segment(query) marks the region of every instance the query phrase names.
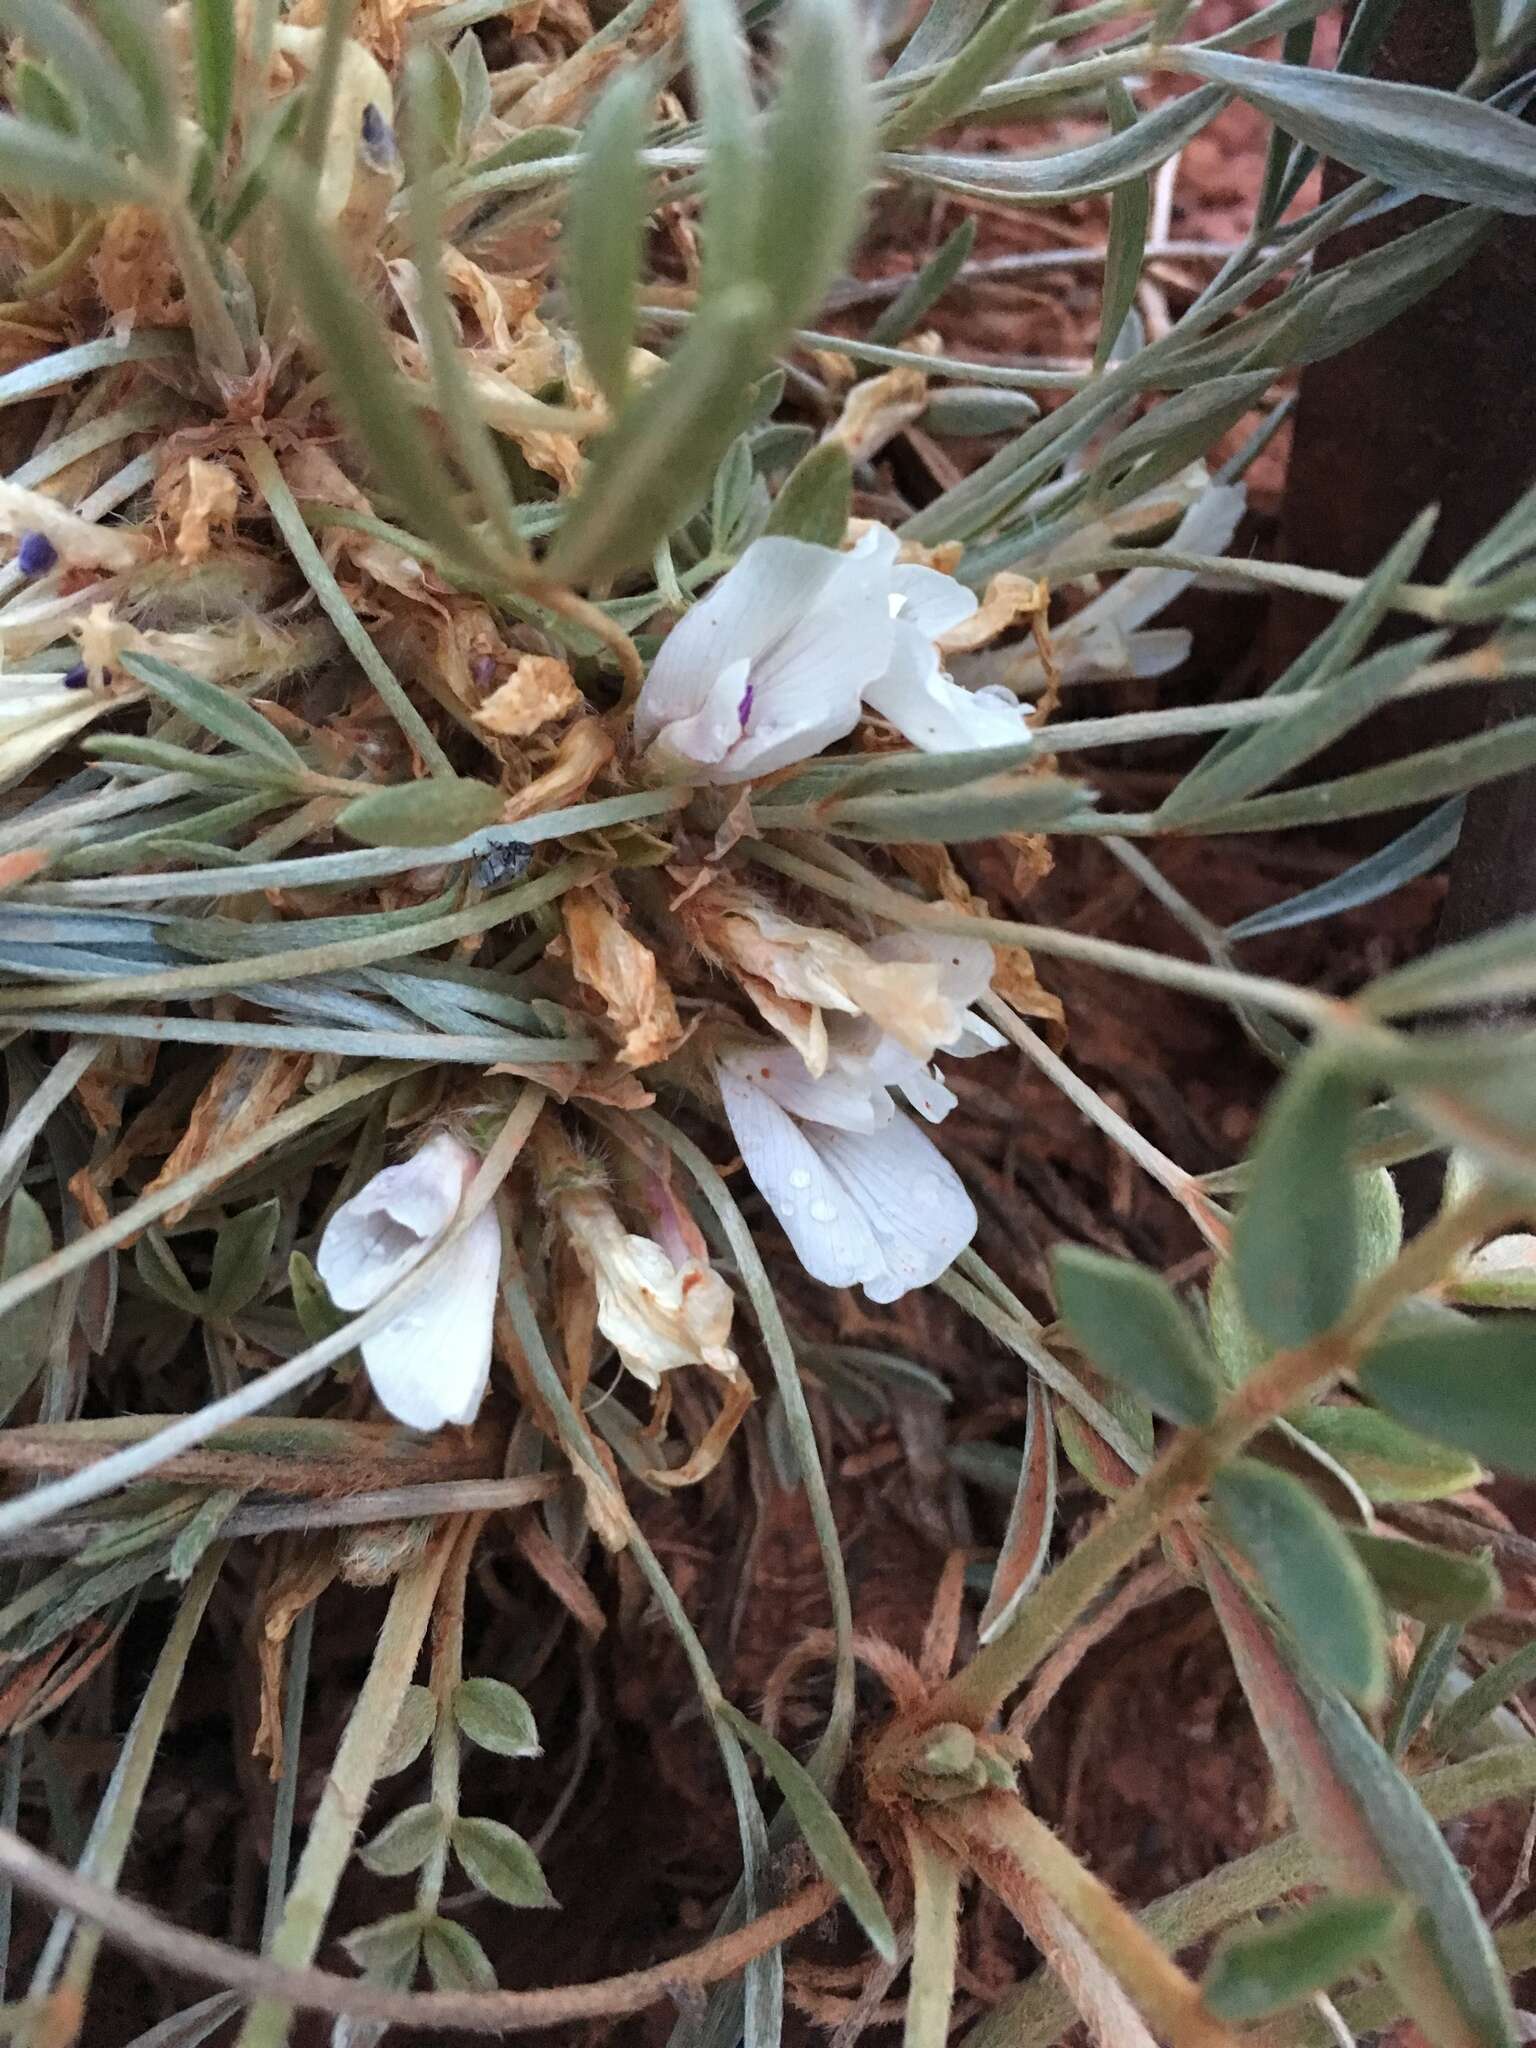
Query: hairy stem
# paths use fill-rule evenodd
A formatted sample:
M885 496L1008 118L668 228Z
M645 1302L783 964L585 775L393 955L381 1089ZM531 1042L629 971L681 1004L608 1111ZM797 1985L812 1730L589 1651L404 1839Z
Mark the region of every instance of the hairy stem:
M1507 1208L1498 1196L1481 1191L1434 1220L1358 1297L1339 1324L1306 1346L1277 1354L1234 1393L1209 1426L1181 1431L1142 1480L1118 1500L1027 1600L1014 1624L941 1688L925 1709L925 1721L957 1720L980 1728L1085 1609L1174 1517L1200 1499L1215 1473L1270 1421L1347 1372L1395 1305L1435 1281L1455 1254L1498 1225Z

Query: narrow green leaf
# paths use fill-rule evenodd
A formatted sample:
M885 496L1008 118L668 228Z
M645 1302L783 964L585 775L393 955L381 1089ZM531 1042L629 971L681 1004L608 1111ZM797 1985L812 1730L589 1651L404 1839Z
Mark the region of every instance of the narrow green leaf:
M467 148L492 112L493 97L489 71L481 42L472 29L466 29L454 44L450 58L459 86L461 111L457 141L460 149Z
M452 1921L437 1917L427 1924L422 1933L422 1953L434 1988L440 1991L467 1991L486 1992L496 1989L496 1973L480 1942L466 1929Z
M1445 1498L1478 1485L1487 1475L1477 1460L1430 1440L1371 1407L1320 1403L1293 1412L1292 1421L1350 1473L1373 1503L1419 1502Z
M655 87L647 69L640 67L621 72L599 102L588 124L582 160L570 193L561 244L562 272L576 334L588 366L615 413L622 407L628 385L639 276L650 200L648 179L640 164Z
M844 837L874 842L958 844L988 839L1005 832L1042 831L1089 812L1097 794L1088 784L1044 774L987 783L943 793L930 790L919 793L853 797L828 806L819 822L822 830Z
M1332 1685L1365 1704L1377 1704L1385 1694L1387 1669L1382 1613L1368 1574L1338 1525L1301 1482L1258 1460L1241 1458L1224 1469L1212 1483L1211 1496L1224 1532L1253 1568L1268 1599L1290 1627L1305 1656Z
M202 1310L201 1298L189 1281L161 1231L151 1225L138 1240L134 1248L135 1269L139 1279L159 1300L189 1315L199 1315Z
M770 308L766 293L745 285L721 292L699 313L665 371L649 379L594 448L583 485L565 517L547 565L551 580L575 585L604 580L648 560L658 541L702 504L718 464L741 427L748 386L762 362Z
M1183 780L1155 814L1160 827L1192 824L1281 781L1401 693L1415 673L1435 658L1449 636L1436 631L1387 647L1331 682L1313 701L1249 733L1240 745L1231 749L1202 776L1198 771Z
M516 1758L531 1758L541 1754L537 1730L532 1712L519 1692L504 1682L487 1676L465 1680L453 1691L452 1710L457 1727L470 1742L495 1754Z
M1466 1556L1434 1546L1352 1529L1347 1538L1390 1607L1435 1625L1469 1621L1493 1610L1502 1600L1503 1590L1498 1573L1486 1559Z
M311 1343L319 1342L334 1334L351 1319L349 1314L334 1307L310 1260L296 1250L290 1256L288 1272L290 1289L301 1326Z
M943 151L889 154L882 159L882 168L909 180L1006 205L1040 207L1061 205L1125 186L1128 181L1143 179L1204 129L1227 101L1226 93L1209 86L1171 101L1122 130L1117 128L1093 143L1033 156L976 155Z
M1354 1294L1359 1269L1357 1192L1349 1161L1350 1141L1359 1095L1358 1086L1313 1055L1294 1068L1274 1097L1261 1123L1252 1157L1253 1177L1234 1232L1233 1260L1242 1306L1253 1326L1276 1346L1293 1347L1307 1343L1337 1322Z
M1492 1468L1536 1478L1536 1317L1510 1313L1485 1322L1446 1319L1434 1328L1386 1335L1374 1345L1359 1369L1359 1384L1370 1399L1414 1429L1471 1453Z
M872 153L872 118L861 20L850 0L787 0L776 95L763 123L764 158L752 274L771 294L777 320L784 328L798 325L817 308L844 259L862 212Z
M1536 1680L1536 1642L1531 1642L1482 1674L1436 1717L1431 1730L1432 1746L1441 1753L1453 1753L1488 1717Z
M107 140L119 146L138 147L144 141L142 113L133 85L111 52L61 0L0 0L0 22L21 38L33 55L48 58L59 81L65 81L89 112L92 125Z
M1219 2019L1237 2025L1265 2018L1330 1987L1370 1958L1398 1932L1406 1911L1403 1901L1389 1898L1328 1898L1283 1915L1257 1933L1235 1933L1223 1938L1200 1985L1206 2007Z
M130 652L122 657L121 667L198 726L240 750L300 775L307 772L302 757L288 739L268 720L227 687L209 681L151 655Z
M830 547L840 546L846 531L852 504L852 464L846 448L840 441L826 441L811 449L793 471L775 498L765 531L770 535L782 535Z
M10 88L12 103L17 112L27 123L69 137L79 133L79 123L71 101L49 74L38 64L22 59L15 63L11 72Z
M887 1962L894 1962L897 1952L894 1932L869 1874L841 1822L808 1772L782 1745L726 1701L716 1702L715 1711L736 1736L759 1756L783 1796L823 1875L835 1885L879 1955Z
M1008 1521L978 1627L979 1640L985 1644L1004 1632L1042 1573L1055 1529L1057 1457L1057 1436L1050 1397L1039 1376L1029 1376L1025 1441Z
M401 1876L419 1868L442 1843L447 1831L446 1817L437 1805L423 1802L408 1808L390 1820L373 1840L357 1852L360 1861L374 1874L382 1876Z
M1440 1007L1492 1004L1513 1000L1536 989L1536 917L1516 918L1476 937L1437 950L1429 956L1381 977L1363 992L1362 1000L1373 1016L1387 1018Z
M77 141L0 112L0 183L55 198L106 206L143 198L138 180L108 154L85 140Z
M1384 1739L1389 1754L1395 1759L1402 1757L1432 1712L1455 1662L1463 1631L1459 1624L1425 1628L1393 1707Z
M413 119L420 121L419 139L422 166L429 176L456 158L464 109L463 88L456 67L446 51L435 41L422 41L408 54L407 63L411 76L407 91Z
M1514 2022L1505 1976L1463 1873L1415 1792L1347 1701L1276 1646L1248 1600L1220 1563L1208 1554L1204 1565L1210 1592L1275 1772L1278 1789L1293 1812L1321 1873L1335 1891L1352 1897L1404 1893L1419 1909L1379 1956L1380 1968L1436 2048L1515 2048Z
M460 1818L451 1829L453 1851L472 1882L504 1904L524 1908L551 1908L557 1906L535 1853L522 1836L500 1822L482 1818Z
M1454 848L1459 837L1466 803L1456 797L1443 804L1378 851L1314 887L1242 919L1225 929L1229 944L1276 931L1290 929L1372 903L1435 868Z
M963 45L884 127L881 139L886 147L895 148L917 142L970 107L984 87L1006 72L1025 43L1042 11L1043 0L1002 0Z
M977 783L1020 765L1034 750L1034 739L1028 735L1006 746L928 754L915 749L884 754L835 757L809 763L772 792L772 800L796 803L868 795L878 792L933 794ZM754 814L761 816L770 808L766 801Z
M759 128L752 94L749 53L734 0L689 0L684 11L688 56L692 67L705 146L700 232L703 252L700 287L705 302L717 289L747 281L756 234L761 166Z
M233 105L234 79L238 53L233 0L191 0L191 21L199 119L216 160L221 158L229 134Z
M177 124L179 91L165 32L155 0L90 0L91 20L111 48L132 85L139 104L142 152L162 170L174 174L178 150Z
M9 1414L28 1389L45 1362L56 1288L47 1286L0 1317L0 1421ZM0 1254L0 1283L7 1282L49 1257L54 1249L51 1228L42 1207L25 1188L18 1187L11 1197L6 1216L3 1250Z
M1288 65L1187 46L1177 57L1178 66L1230 88L1296 138L1358 171L1409 191L1520 214L1536 213L1536 134L1516 116L1454 94L1426 87Z
M444 776L385 788L349 802L338 815L337 824L348 837L369 846L445 846L499 819L503 800L495 787L461 778Z
M282 1214L282 1203L277 1196L230 1219L219 1231L214 1248L210 1281L207 1291L207 1312L216 1319L227 1320L241 1313L261 1292Z
M193 1574L206 1551L218 1538L225 1524L238 1506L242 1497L238 1488L221 1488L210 1493L176 1536L170 1551L167 1569L169 1577L177 1583L185 1583Z
M920 420L924 430L938 437L983 437L1016 433L1040 417L1040 406L1024 392L979 385L953 385L932 394Z
M1143 1397L1156 1412L1187 1426L1209 1423L1218 1406L1219 1382L1216 1367L1188 1314L1162 1278L1131 1262L1073 1245L1055 1249L1051 1263L1057 1299L1067 1328L1095 1366L1113 1380Z
M1144 260L1152 200L1150 176L1144 173L1117 186L1112 193L1099 334L1094 354L1094 370L1102 372L1108 364L1122 328L1133 307ZM1135 102L1120 80L1111 80L1106 89L1106 107L1114 134L1127 134L1139 121Z
M867 339L876 345L895 347L922 322L928 312L938 303L968 261L977 235L975 218L967 215L936 251L916 272L871 327Z
M273 179L272 191L282 217L283 243L289 275L308 324L330 368L333 395L372 471L408 510L417 529L451 558L481 574L498 575L497 566L455 511L456 495L453 482L431 445L395 368L378 314L359 297L331 240L314 220L308 185L286 176Z

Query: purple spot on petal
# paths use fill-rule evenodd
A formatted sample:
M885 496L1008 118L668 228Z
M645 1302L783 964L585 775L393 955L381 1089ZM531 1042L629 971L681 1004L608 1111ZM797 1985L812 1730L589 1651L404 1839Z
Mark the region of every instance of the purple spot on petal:
M497 675L497 663L494 656L487 654L482 654L475 657L471 664L471 673L476 683L483 687L489 686Z
M393 131L378 106L370 101L363 109L360 124L360 137L365 152L379 169L388 169L397 160L398 152Z
M746 731L752 710L755 696L755 686L749 682L739 702L738 709L738 716L740 727L743 733Z
M85 662L75 662L62 676L62 684L66 689L77 690L86 687L88 679L87 668Z
M25 577L43 576L53 569L58 560L57 551L47 536L34 530L23 533L20 537L16 560L18 568Z

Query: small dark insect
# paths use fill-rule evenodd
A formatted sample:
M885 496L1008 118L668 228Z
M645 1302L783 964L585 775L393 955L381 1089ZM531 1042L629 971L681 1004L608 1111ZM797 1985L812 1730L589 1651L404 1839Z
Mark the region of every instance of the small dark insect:
M478 886L485 889L494 888L507 881L519 880L526 874L533 857L533 846L518 840L492 842L479 856L475 870L475 879Z
M388 169L397 160L398 152L393 131L377 105L371 102L363 108L360 125L360 137L363 149L378 169Z
M20 537L16 560L17 566L25 577L37 577L48 574L56 565L58 558L56 549L47 536L35 529L23 533Z

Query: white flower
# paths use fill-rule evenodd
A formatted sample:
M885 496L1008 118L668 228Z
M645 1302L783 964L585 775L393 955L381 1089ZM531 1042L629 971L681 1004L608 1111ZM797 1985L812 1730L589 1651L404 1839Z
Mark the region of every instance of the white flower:
M636 702L636 739L659 770L710 783L736 783L807 758L851 732L858 721L863 690L888 666L892 637L887 566L871 548L846 554L782 536L754 541L731 571L672 629L654 663Z
M621 1362L653 1391L659 1388L662 1374L696 1362L732 1380L740 1376L739 1361L728 1343L735 1304L724 1279L700 1259L627 1231L610 1202L598 1192L583 1190L562 1196L559 1212L579 1261L597 1289L597 1326L618 1352Z
M723 1056L716 1072L728 1121L746 1166L811 1276L829 1286L862 1285L870 1300L887 1303L937 1278L970 1241L978 1224L974 1205L954 1170L922 1131L897 1111L889 1093L869 1068L839 1067L817 1080L792 1050L744 1050Z
M1131 570L1072 616L1053 635L1053 652L1060 678L1067 682L1128 675L1148 677L1166 673L1188 657L1192 636L1184 628L1139 630L1174 601L1196 580L1192 571L1148 568ZM1245 491L1237 485L1208 484L1200 487L1167 544L1170 551L1217 556L1231 543L1245 508ZM1036 656L1026 656L1018 669L1027 687L1037 674L1044 679ZM1065 552L1058 575L1066 577L1076 536ZM1111 544L1122 537L1112 532L1103 538Z
M893 562L889 572L893 626L892 658L886 670L865 692L865 702L923 752L948 752L997 747L1031 740L1027 706L1002 687L973 693L945 674L935 642L977 612L979 602L972 591L938 570ZM878 528L875 533L894 550L896 537Z
M421 1431L474 1420L488 1383L492 1349L492 1325L501 1256L500 1231L493 1209L485 1208L475 1217L436 1263L431 1277L402 1304L399 1315L362 1342L363 1359L377 1397L395 1419ZM330 1218L322 1237L315 1265L335 1305L357 1311L368 1307L435 1250L455 1218L480 1160L457 1138L440 1132L407 1161L380 1171Z
M876 525L847 553L783 537L761 538L667 636L636 703L636 739L657 773L710 783L738 783L812 757L854 730L866 702L922 749L938 751L999 745L1029 736L1024 707L1013 700L972 695L944 675L934 641L977 610L975 594L937 570L897 563L897 536Z
M969 1008L989 989L996 965L991 946L976 939L908 931L877 940L869 950L880 961L922 963L937 974L939 1023L929 1022L928 1042L914 1044L910 1033L899 1034L888 1029L863 1048L872 1076L887 1086L897 1088L926 1121L939 1123L958 1103L932 1059L939 1049L954 1057L972 1057L1006 1044L1003 1035Z
M719 884L690 899L682 914L690 936L706 956L735 975L766 1021L796 1048L814 1078L826 1073L833 1050L824 1013L867 1020L921 1063L959 1036L964 1011L990 983L994 963L990 948L974 941L934 942L897 935L866 946L831 928L805 925L783 915L747 890Z

